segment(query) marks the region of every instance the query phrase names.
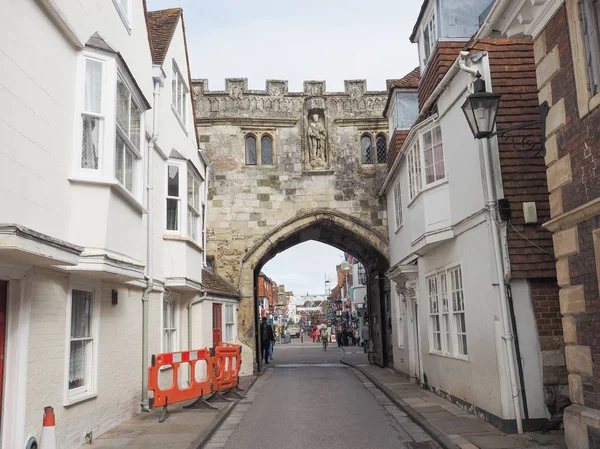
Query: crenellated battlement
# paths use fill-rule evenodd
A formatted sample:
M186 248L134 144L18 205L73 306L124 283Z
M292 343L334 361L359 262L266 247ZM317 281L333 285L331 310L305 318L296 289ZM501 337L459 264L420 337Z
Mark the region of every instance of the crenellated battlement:
M307 80L303 82L303 92L290 92L288 88L288 80L266 80L265 86L265 90L250 90L248 87L248 78L225 78L225 90L211 91L210 92L207 79L193 79L192 83L195 95L201 95L214 96L225 95L235 98L240 98L245 95L249 95L268 96L278 98L286 96L302 97L309 96L348 96L354 98L365 96L376 96L387 95L387 91L368 91L366 80L344 80L344 92L327 92L326 87L326 82L317 80ZM391 80L387 80L385 85L389 87Z

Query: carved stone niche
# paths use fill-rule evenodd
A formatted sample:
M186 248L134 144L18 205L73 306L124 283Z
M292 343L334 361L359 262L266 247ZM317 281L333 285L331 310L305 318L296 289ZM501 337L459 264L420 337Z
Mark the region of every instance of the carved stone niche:
M349 95L354 98L362 97L367 90L366 80L345 80L345 93Z
M303 85L304 87L304 93L309 95L316 96L322 95L325 93L326 87L325 81L304 81Z
M417 302L418 298L417 293L417 280L415 276L408 276L405 274L400 274L392 279L396 284L396 292L402 299L405 304L408 298Z
M282 80L267 80L266 84L266 88L268 95L276 98L280 98L288 93L288 81Z
M311 97L306 99L304 107L304 118L303 122L304 128L303 147L305 171L312 172L328 172L330 168L329 133L329 121L326 114L325 99L321 97Z
M241 99L242 95L248 91L248 78L225 78L225 89L233 99Z

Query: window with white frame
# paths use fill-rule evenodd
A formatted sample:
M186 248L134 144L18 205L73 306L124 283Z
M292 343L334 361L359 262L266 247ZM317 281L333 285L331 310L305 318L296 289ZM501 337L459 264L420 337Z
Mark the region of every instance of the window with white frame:
M408 152L407 157L407 164L409 183L409 192L410 200L415 198L421 190L422 186L422 176L419 139L417 139Z
M176 309L176 298L163 298L163 317L162 321L163 325L162 346L162 352L165 353L177 351L177 332Z
M430 352L465 358L468 354L465 309L461 267L454 267L437 273L426 278L429 302L429 320ZM450 296L448 290L450 286Z
M423 31L423 37L424 63L426 64L429 60L430 57L437 42L437 37L436 16L434 12L428 21L424 22Z
M402 224L402 209L401 192L400 181L398 181L394 187L393 192L394 201L395 221L395 226L397 230Z
M366 272L364 265L361 263L359 263L357 268L358 276L358 280L359 284L364 285L367 283L367 279Z
M104 125L103 90L103 61L87 57L85 59L85 79L84 104L82 114L82 132L81 159L80 168L87 169L97 170L98 168L100 146L102 143L103 132L101 130Z
M140 155L141 117L141 111L128 87L122 79L118 76L117 81L117 126L115 156L115 177L126 189L132 193L134 192L136 167L137 161Z
M67 398L71 400L94 393L96 368L95 363L95 354L97 350L95 338L95 332L96 322L98 318L94 312L95 291L91 289L74 288L71 290L70 307L69 360L68 375L68 393Z
M129 31L131 29L130 22L130 0L113 0L113 3L123 23Z
M167 165L167 187L166 210L166 229L170 231L177 231L180 229L179 222L179 214L181 197L180 196L180 167L177 165Z
M202 223L201 216L202 209L201 206L201 181L193 171L188 169L187 180L188 178L187 187L188 187L187 198L188 203L187 214L188 220L187 224L188 230L187 228L188 235L192 240L197 241L199 236L201 237L203 233L203 229L200 229Z
M424 133L422 137L423 139L423 165L425 173L425 185L429 184L445 178L445 172L442 140L441 127L437 125L436 127Z
M175 61L173 59L172 68L172 108L183 126L186 128L187 120L186 112L187 102L186 103L187 97L189 91L182 75Z
M235 342L235 306L227 304L224 307L224 321L225 325L224 332L223 341L228 342Z

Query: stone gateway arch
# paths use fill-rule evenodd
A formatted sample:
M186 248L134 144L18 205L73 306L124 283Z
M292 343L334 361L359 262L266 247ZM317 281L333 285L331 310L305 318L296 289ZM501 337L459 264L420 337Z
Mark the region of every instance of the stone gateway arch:
M256 280L261 268L278 253L305 241L314 240L329 244L353 255L364 264L368 275L368 306L377 364L392 365L389 281L383 276L389 267L388 257L387 218L385 199L377 197L377 193L387 174L388 123L382 116L388 92L368 92L364 80L345 81L345 92L327 92L323 81L304 81L304 92L288 92L287 81L268 80L264 91L248 90L247 79L227 79L225 91L209 91L207 80L194 80L195 119L201 146L211 158L208 204L207 255L213 257L218 272L239 289L242 295L238 312L238 337L245 346L243 372L250 373L259 367L260 359L257 355L257 331Z

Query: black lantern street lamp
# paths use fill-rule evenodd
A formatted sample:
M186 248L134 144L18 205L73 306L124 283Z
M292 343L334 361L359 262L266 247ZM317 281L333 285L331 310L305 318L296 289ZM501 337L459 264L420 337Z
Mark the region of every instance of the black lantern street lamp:
M549 109L548 101L544 101L539 107L539 118L536 120L522 123L505 129L494 131L498 108L501 95L486 91L485 81L481 79L481 75L478 71L474 85L474 92L469 95L461 107L473 134L476 139L488 139L497 135L504 140L512 138L514 145L516 140L510 134L515 131L540 125L540 135L536 136L531 133L524 135L522 133L517 136L521 141L521 146L527 150L533 150L539 142L540 149L535 156L545 151L546 131L546 120Z
M474 92L468 96L462 107L463 111L473 134L476 139L488 138L492 136L501 94L490 93L486 91L485 82L481 77L481 75L478 71L474 85Z

